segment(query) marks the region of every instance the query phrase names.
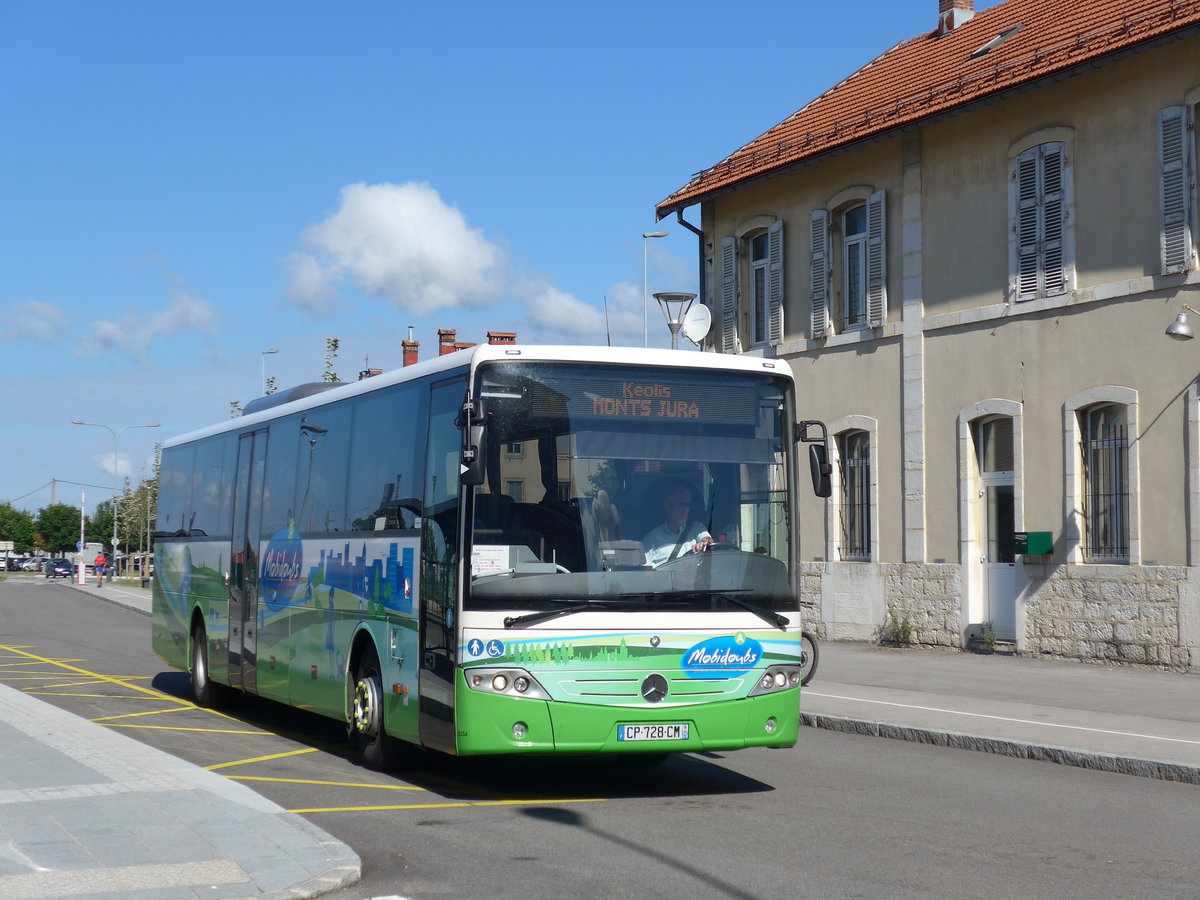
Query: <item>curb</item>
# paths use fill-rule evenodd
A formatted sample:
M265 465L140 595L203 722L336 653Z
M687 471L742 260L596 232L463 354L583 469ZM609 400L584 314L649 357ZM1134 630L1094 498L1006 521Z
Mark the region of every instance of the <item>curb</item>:
M909 741L956 749L962 749L1024 759L1043 761L1095 770L1183 783L1200 784L1200 767L1162 761L1121 756L1043 744L1007 740L944 730L939 730L837 716L801 712L801 725L844 733Z

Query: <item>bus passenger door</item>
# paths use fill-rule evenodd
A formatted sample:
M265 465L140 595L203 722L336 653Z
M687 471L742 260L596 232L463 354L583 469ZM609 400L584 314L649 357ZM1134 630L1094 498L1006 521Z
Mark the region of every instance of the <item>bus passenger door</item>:
M259 578L258 541L261 528L262 500L267 432L263 430L243 435L239 440L234 501L229 596L229 677L231 685L251 693L257 693L256 662L258 587Z
M464 397L466 382L462 377L432 387L424 491L420 607L421 670L419 682L420 704L420 738L423 745L453 753L456 748L454 713L454 669L456 661L456 610L459 557L459 518L461 435L456 422Z

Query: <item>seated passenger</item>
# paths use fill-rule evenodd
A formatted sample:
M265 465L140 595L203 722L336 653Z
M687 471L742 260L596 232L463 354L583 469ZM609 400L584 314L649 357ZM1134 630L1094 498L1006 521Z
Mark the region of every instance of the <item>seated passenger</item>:
M648 563L656 567L672 560L687 552L704 552L712 542L712 537L701 523L691 518L690 514L693 494L692 489L684 481L671 482L665 493L662 508L665 521L647 534L643 540Z

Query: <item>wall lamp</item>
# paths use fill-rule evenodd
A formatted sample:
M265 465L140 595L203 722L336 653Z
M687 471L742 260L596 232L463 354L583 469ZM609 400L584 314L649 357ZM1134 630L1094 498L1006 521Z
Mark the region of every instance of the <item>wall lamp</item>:
M1169 325L1165 333L1174 339L1182 341L1191 340L1196 336L1193 327L1189 324L1187 312L1196 313L1196 310L1185 304L1183 307L1184 312L1179 313L1174 322Z

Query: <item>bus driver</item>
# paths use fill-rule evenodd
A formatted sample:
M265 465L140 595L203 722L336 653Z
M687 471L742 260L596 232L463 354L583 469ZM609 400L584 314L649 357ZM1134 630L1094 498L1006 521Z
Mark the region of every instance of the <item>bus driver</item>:
M691 487L683 481L671 481L664 492L663 505L664 522L648 533L643 540L648 564L657 567L676 558L685 552L704 552L712 543L712 537L702 524L690 516L693 493Z

